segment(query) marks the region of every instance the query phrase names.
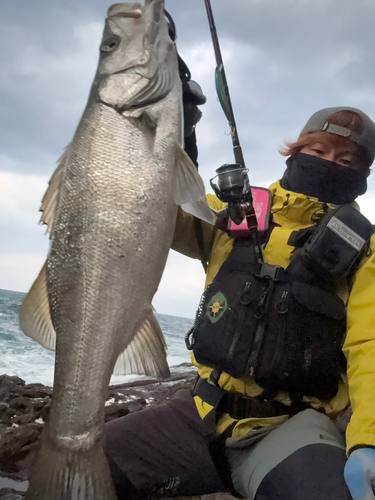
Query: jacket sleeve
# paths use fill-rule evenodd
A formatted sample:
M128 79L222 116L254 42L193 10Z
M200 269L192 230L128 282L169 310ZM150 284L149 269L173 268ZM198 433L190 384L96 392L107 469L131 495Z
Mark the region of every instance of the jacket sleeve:
M199 245L196 225L197 223L197 219L192 215L185 212L179 207L177 217L174 235L171 247L172 249L189 257L197 259L201 259L201 250ZM202 232L203 251L208 259L208 255L213 235L216 227L204 221L198 221L201 226ZM209 206L215 210L221 210L225 205L220 202L214 195L207 195L207 199Z
M374 252L375 246L375 235L370 243L373 250L371 255L360 268L357 272L349 299L347 312L348 324L347 334L343 349L348 361L348 370L349 394L353 410L353 414L347 429L347 448L349 452L354 446L375 446L375 256Z

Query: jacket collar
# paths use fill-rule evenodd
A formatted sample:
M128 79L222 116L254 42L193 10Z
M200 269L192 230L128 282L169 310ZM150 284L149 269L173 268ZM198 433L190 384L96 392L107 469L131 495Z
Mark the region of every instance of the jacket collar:
M282 188L280 184L280 180L278 180L269 187L273 197L272 204L272 211L275 219L279 219L288 220L298 225L310 225L318 221L326 213L328 208L335 208L336 205L323 203L316 198L307 196L301 193L296 193ZM353 205L356 209L360 209L355 201Z

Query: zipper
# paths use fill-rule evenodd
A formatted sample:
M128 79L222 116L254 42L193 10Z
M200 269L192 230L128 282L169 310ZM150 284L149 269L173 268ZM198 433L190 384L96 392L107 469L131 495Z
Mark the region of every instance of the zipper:
M262 291L259 302L253 313L258 322L254 338L252 347L249 358L247 363L246 370L250 376L254 376L254 373L256 368L259 355L263 341L266 326L265 313L267 309L268 302L268 298L273 288L273 282L270 278L265 284Z
M250 303L251 299L251 295L249 292L252 282L246 282L245 285L244 289L241 295L240 300L241 304L246 306L247 305Z
M264 335L265 327L265 323L263 322L258 324L254 339L252 348L250 356L247 365L247 370L251 376L253 376L257 363L258 358Z

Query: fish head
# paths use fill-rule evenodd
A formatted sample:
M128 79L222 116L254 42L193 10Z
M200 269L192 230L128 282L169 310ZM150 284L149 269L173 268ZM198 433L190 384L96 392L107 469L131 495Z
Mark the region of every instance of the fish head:
M173 87L178 73L177 53L174 40L170 38L168 21L164 13L164 0L146 0L144 5L137 3L122 3L114 4L109 8L100 49L100 60L94 84L101 102L114 108L120 112L130 109L144 106L160 100L168 94Z

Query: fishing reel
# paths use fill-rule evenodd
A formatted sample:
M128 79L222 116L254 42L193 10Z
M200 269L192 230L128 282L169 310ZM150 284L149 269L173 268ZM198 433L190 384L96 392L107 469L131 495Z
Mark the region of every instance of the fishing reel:
M225 164L216 170L217 175L210 180L210 184L218 198L225 203L228 203L228 214L235 224L239 225L250 211L252 207L252 196L249 179L247 174L248 170L239 164ZM217 179L217 184L215 183L215 179Z

